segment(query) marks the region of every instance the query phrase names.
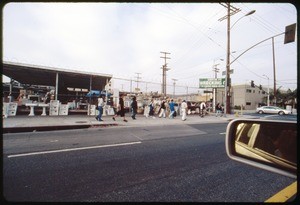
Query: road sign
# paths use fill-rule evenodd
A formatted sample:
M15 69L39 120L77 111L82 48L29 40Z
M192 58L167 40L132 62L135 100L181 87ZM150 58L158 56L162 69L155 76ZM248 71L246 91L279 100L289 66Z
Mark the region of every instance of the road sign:
M203 79L199 79L199 88L224 88L225 86L225 78L201 78Z
M234 69L230 69L230 70L229 74L233 74L234 73ZM226 71L222 71L222 75L226 75Z
M285 32L284 44L291 43L289 42L293 42L295 41L295 37L296 23L288 26L287 27L286 25Z

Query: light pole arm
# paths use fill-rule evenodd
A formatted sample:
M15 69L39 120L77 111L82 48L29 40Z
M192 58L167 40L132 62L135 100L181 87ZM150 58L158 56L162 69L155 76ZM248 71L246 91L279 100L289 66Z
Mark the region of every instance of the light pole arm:
M230 31L236 23L240 20L246 16L243 16L239 18L230 28Z
M254 47L268 40L278 36L281 35L285 34L285 32L278 34L274 36L268 38L262 41L261 41L258 43L254 45L247 49L233 60L229 65L230 65L234 62L245 53Z
M253 14L254 12L255 14L255 10L253 10L249 12L243 16L238 19L230 28L230 31L236 23L240 20L245 17Z

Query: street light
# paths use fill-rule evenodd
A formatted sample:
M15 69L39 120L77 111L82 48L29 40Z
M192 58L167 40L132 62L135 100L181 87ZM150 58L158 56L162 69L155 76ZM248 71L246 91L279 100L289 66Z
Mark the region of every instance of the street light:
M230 88L231 84L230 77L230 40L230 31L236 23L244 17L247 16L251 15L256 12L253 10L249 12L240 18L230 27L230 3L227 8L228 9L227 20L227 57L226 68L225 87L225 95L224 112L224 116L226 116L227 112L229 115L230 111Z
M268 80L268 91L267 102L267 106L271 105L270 104L270 98L269 85L269 77L265 75L262 76L265 76Z
M251 15L257 11L255 10L253 10L249 12L243 16L238 19L230 28L230 31L234 25L240 20L245 17Z

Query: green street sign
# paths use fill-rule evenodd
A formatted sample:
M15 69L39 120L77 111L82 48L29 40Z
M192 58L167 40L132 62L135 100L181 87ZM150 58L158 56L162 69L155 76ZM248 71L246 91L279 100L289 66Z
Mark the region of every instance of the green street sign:
M199 79L199 88L224 88L225 86L225 78L203 78Z

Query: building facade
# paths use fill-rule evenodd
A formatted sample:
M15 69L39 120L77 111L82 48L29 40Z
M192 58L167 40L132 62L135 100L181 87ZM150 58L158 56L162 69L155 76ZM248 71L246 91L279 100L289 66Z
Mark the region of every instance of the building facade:
M266 104L267 95L268 95L264 88L261 89L257 87L251 87L250 85L246 84L244 85L237 85L232 87L233 93L233 107L238 106L244 106L242 107L246 110L253 110L260 106L262 105L260 104Z
M231 108L241 109L239 108L243 107L244 110L253 110L260 106L260 105L268 103L267 102L267 97L268 95L266 91L267 89L263 87L261 89L258 87L253 87L252 88L250 84L245 84L241 85L235 85L231 87L231 100L230 104ZM217 92L216 98L217 98L216 102L218 102L224 105L225 98L224 93L224 89L218 89Z

